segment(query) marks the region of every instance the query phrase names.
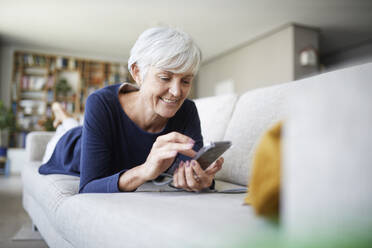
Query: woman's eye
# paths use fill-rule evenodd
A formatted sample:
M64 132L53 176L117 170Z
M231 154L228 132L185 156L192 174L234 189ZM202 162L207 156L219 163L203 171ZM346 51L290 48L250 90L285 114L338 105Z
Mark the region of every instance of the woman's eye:
M190 84L190 81L186 80L182 80L183 83L186 84Z
M167 77L160 77L161 80L165 81L169 81L171 79Z

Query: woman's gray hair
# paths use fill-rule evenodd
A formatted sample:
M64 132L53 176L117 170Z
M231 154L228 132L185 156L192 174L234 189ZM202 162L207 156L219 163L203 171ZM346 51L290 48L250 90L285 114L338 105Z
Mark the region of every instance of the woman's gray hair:
M133 76L132 69L132 65L136 64L140 72L141 81L144 79L150 66L153 66L157 68L175 73L184 73L191 70L194 75L196 74L199 68L201 60L201 52L199 48L188 34L178 29L167 27L156 27L145 30L139 37L130 52L130 57L128 61L128 69Z

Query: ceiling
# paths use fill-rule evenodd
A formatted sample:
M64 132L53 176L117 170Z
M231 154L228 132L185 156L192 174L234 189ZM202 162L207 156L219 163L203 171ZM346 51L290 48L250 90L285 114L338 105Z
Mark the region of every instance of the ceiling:
M43 0L0 0L0 37L2 44L72 53L87 54L123 60L128 59L129 51L139 34L147 28L159 25L168 25L179 27L190 34L199 45L203 52L204 61L211 59L233 48L249 41L283 25L292 22L321 29L320 51L323 56L365 42L372 41L372 0L192 0L137 0L133 1L123 0L67 0L61 1Z

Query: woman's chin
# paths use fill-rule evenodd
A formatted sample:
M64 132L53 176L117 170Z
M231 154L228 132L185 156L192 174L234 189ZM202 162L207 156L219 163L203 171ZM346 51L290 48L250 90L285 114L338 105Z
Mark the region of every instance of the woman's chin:
M157 110L157 114L164 118L168 118L168 119L174 116L176 113L178 109L171 109L173 110L167 109L162 109L158 111Z
M177 112L171 111L173 112L166 111L168 112L163 112L158 114L164 118L168 118L166 119L172 118L175 114Z

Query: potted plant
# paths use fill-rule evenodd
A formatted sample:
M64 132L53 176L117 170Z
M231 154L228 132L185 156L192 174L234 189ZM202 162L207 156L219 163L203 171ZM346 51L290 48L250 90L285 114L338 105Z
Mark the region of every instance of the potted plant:
M63 79L60 79L56 85L56 90L57 96L62 96L66 97L69 92L71 91L71 87L68 83L68 82L65 78L61 78Z
M6 107L0 99L0 168L4 168L5 166L6 161L7 157L7 152L8 138L5 132L6 130L11 131L15 128L15 123L14 116L11 110L7 108Z

